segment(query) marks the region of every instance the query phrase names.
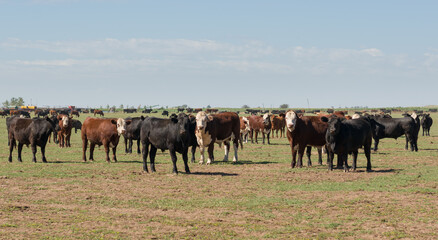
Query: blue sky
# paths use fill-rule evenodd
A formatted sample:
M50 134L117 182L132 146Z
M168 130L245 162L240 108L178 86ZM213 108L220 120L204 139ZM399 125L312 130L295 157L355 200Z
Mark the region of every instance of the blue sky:
M133 106L144 105L176 106L184 104L194 107L239 107L246 104L252 107L276 107L284 103L296 107L314 107L339 107L364 106L375 107L420 106L437 104L438 70L438 2L434 1L187 1L74 0L0 0L0 101L21 96L26 102L46 106L63 106L70 105L95 107L121 104Z

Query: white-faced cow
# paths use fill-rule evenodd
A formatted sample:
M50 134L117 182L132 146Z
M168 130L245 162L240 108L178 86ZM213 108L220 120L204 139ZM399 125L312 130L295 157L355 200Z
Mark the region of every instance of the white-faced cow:
M58 114L57 118L59 122L59 130L57 134L58 134L59 143L59 147L63 148L64 147L71 147L70 140L71 136L72 124L72 119L70 116L62 114Z
M201 159L199 163L204 164L204 154L205 148L208 148L208 156L207 164L211 164L214 160L213 149L214 151L214 142L219 144L224 143L225 154L224 161L228 161L228 156L230 149L230 141L233 141L234 153L233 163L234 162L238 161L238 150L239 140L242 148L242 143L240 137L240 123L239 116L233 112L226 112L213 115L207 115L205 112L201 111L196 114L196 135L198 144L200 148Z

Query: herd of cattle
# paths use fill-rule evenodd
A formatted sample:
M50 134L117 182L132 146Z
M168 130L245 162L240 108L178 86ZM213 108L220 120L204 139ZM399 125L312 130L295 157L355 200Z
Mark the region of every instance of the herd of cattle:
M348 154L352 155L352 169L356 171L358 150L363 147L367 162L367 171L371 171L371 154L372 142L374 138L374 152L378 149L379 140L383 138L397 138L405 134L406 140L405 150L410 147L411 151L418 151L417 143L420 127L423 126L423 135L428 136L433 121L429 114L406 114L401 118L393 118L388 114L356 114L349 116L341 111L334 111L327 114L317 113L317 116L308 116L299 111L280 112L276 114L265 112L260 115L250 111L250 116L240 116L234 112L218 112L217 108L207 112L202 110L195 115L183 113L171 114L169 118L144 117L114 118L97 118L89 117L82 123L72 117L80 115L78 111L62 112L36 112L34 118L20 112L12 114L6 120L9 150L9 162L12 162L12 152L15 147L18 152L18 161L22 161L21 153L24 145L31 146L34 163L36 159L37 146L41 147L42 161L46 163L45 148L53 133L53 141L62 148L71 146L70 141L72 129L81 130L82 147L83 151L82 160L87 162L86 153L89 141L89 160L94 161L93 153L96 145L105 147L106 161L110 161L109 153L111 148L113 161L117 161L116 152L120 137L125 136L125 153L132 153L133 141L137 140L137 153L142 154L143 170L148 172L147 157L149 157L151 171L155 173L155 158L157 150L169 150L173 166L173 172L177 173L177 152L182 154L186 173L190 173L188 162L188 151L191 147L191 161L195 162L195 151L199 146L200 154L200 164L205 163L204 153L206 149L208 156L206 164L211 164L214 160L214 144L224 145L225 154L223 161L227 161L232 142L234 151L233 162L238 161L238 145L243 149L243 142L247 143L249 138L258 144L258 134L262 134L262 142L270 144L270 135L280 137L287 136L292 154L291 167L303 167L303 154L306 150L308 166L312 165L310 156L312 147L316 147L318 151L318 163L322 165L322 151L326 150L328 169L332 170L334 155L337 154L337 167L348 171L349 167L347 162ZM92 114L105 116L101 110L95 109ZM140 152L140 142L143 148Z

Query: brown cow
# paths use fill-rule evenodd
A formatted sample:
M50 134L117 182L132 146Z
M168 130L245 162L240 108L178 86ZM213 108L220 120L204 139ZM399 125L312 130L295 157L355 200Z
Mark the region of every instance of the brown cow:
M295 166L302 167L302 159L304 151L307 146L313 146L318 147L319 164L322 164L322 158L320 148L326 145L326 141L325 136L327 128L327 123L323 122L319 116L304 116L300 117L293 111L288 111L286 114L287 137L289 141L292 153L292 158L291 167L294 168ZM308 166L311 166L310 153L311 147L307 147ZM297 149L298 151L298 163L296 160Z
M56 116L58 114L56 110L52 109L49 111L49 115L52 116Z
M19 115L19 111L17 110L10 110L10 116L18 116Z
M120 135L126 131L126 125L130 124L132 120L125 120L121 118L104 119L87 117L84 122L81 129L81 133L83 152L83 161L86 161L86 151L89 140L90 142L90 155L89 160L94 162L93 151L94 153L95 144L99 146L104 145L105 150L106 154L106 161L110 163L109 152L109 148L112 148L113 156L113 160L117 163L116 153L116 149L119 141Z
M246 144L248 141L248 136L251 129L250 129L249 125L249 121L247 117L241 116L240 119L240 136L241 140L243 140Z
M199 163L202 164L204 163L204 149L208 146L208 156L209 154L207 164L213 163L214 159L213 151L215 142L219 144L224 143L225 155L223 161L228 161L228 155L230 148L229 142L233 140L234 151L234 155L233 162L238 161L238 153L237 155L239 140L242 148L243 146L240 137L240 124L239 117L236 113L232 112L226 112L214 115L208 115L202 111L197 113L196 118L196 129L195 133L200 150L201 158Z
M94 111L94 115L95 117L97 113L98 114L102 116L104 116L104 114L102 110L95 109Z
M72 110L71 113L71 117L73 117L73 115L77 115L75 116L80 117L80 115L78 111L76 110Z
M57 118L59 122L59 130L57 134L58 134L59 147L63 148L64 147L71 147L70 140L72 127L72 123L71 119L73 119L67 115L61 114L60 113L57 117Z
M265 134L269 145L270 143L270 138L269 138L271 130L271 119L269 115L270 114L265 114L262 116L252 115L248 117L250 127L250 131L251 143L253 143L253 136L255 131L255 142L258 143L258 132L262 133L263 144L265 144Z
M281 138L285 137L285 117L284 119L285 114L280 114L279 116L273 115L271 117L271 121L272 125L271 130L272 128L272 137L274 137L274 130L276 134L277 139L278 137L278 131L280 131L280 136Z

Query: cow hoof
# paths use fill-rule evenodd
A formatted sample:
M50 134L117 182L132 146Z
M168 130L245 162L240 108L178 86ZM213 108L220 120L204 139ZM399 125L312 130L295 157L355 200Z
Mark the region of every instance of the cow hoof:
M199 165L201 165L205 163L203 161L199 161Z
M8 160L10 162L12 162L12 157L9 157Z
M238 160L235 158L233 158L233 162L236 163Z

